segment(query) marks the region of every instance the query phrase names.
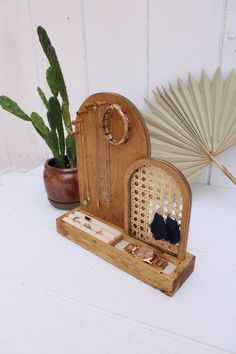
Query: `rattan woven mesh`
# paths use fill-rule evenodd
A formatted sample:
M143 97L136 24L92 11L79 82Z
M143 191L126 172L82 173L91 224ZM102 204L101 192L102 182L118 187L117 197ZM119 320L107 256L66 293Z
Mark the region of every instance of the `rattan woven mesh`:
M166 241L155 241L149 226L153 219L156 212L160 213L165 218L169 215L177 219L179 225L181 225L183 206L183 199L181 191L174 178L166 173L163 169L153 166L144 166L137 169L133 174L131 180L131 225L130 223L131 235L149 242L154 241L158 243L163 247L177 253L177 245L171 245Z

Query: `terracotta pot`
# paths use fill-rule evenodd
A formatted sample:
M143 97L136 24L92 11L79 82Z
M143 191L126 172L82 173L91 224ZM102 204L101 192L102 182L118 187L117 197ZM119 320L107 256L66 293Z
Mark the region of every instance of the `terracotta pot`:
M79 188L78 183L77 168L71 168L63 169L54 167L55 163L54 158L47 160L44 165L44 184L47 192L48 198L50 202L54 207L65 210L69 210L79 205Z

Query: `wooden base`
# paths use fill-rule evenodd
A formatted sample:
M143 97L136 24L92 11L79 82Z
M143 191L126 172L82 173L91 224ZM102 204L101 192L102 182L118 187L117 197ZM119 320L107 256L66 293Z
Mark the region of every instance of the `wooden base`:
M161 252L167 261L176 265L175 270L170 274L164 274L162 270L149 265L127 253L115 247L116 244L122 240L138 245L146 245L143 241L134 238L122 233L120 236L108 243L105 243L95 237L91 236L68 223L64 221L64 217L80 209L81 208L77 208L65 214L58 218L56 222L58 232L62 235L103 259L155 288L159 289L167 295L172 296L180 287L193 271L195 263L195 258L196 257L187 252L184 260L178 260L176 257L165 252ZM110 223L106 222L108 225L112 225ZM105 221L95 217L101 221Z

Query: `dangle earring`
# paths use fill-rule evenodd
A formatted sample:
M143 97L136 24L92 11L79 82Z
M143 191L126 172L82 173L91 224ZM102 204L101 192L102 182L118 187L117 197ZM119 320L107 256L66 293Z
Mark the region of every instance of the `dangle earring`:
M150 223L150 228L153 235L155 239L156 240L167 239L167 232L165 222L163 216L157 212L156 212L154 216L154 218L151 224Z
M171 218L168 214L167 220L166 218L166 223L167 239L170 243L175 244L179 243L180 241L180 229L176 219Z

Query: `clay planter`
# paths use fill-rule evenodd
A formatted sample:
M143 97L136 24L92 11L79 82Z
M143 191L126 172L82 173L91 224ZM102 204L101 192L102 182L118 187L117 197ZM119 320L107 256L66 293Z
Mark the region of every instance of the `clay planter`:
M63 169L54 167L55 163L54 158L47 160L44 165L44 184L47 192L48 198L50 202L54 207L65 210L69 210L74 208L79 205L79 192L77 172L77 168L69 168Z

